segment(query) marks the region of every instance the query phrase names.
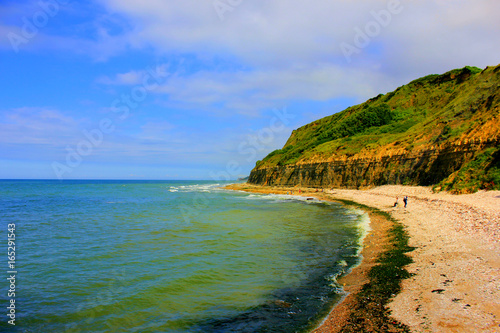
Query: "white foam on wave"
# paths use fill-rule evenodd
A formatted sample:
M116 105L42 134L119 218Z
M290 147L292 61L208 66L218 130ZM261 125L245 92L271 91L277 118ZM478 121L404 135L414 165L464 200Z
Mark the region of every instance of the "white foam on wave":
M358 263L350 267L347 267L348 263L344 260L337 261L337 263L342 269L338 273L332 274L328 277L329 282L330 280L330 285L334 290L335 293L346 296L346 293L342 285L338 284L338 278L345 275L350 273L354 268L360 265L363 259L361 254L363 247L364 240L371 230L369 214L363 210L357 209L351 209L352 215L349 216L357 219L357 225L360 235L357 242L358 245L356 255L359 258Z
M344 267L348 266L347 265L347 262L345 260L341 260L337 262L339 266Z
M316 198L297 195L277 194L249 194L244 198L252 200L263 200L270 201L278 203L290 202L295 201L299 201L312 204L323 203L329 204L329 202L316 199Z
M170 186L169 192L173 192L185 192L183 193L192 192L197 192L210 193L215 191L219 191L221 190L219 182L215 184L204 184L182 185L177 187L175 186Z
M361 254L363 247L364 241L366 237L370 232L372 230L370 224L371 221L368 213L362 210L358 209L351 210L357 215L357 226L359 231L359 235L357 243L357 250L356 255L359 259L358 263L350 268L347 272L348 273L354 268L360 265L363 259Z
M360 247L361 246L363 246L363 242L366 237L370 232L372 230L370 224L371 221L367 212L361 210L357 210L358 213L359 211L358 223L358 227L360 230L361 234L359 240Z
M345 274L345 270L343 269L338 272L334 274L330 274L327 278L327 279L330 283L329 282L329 286L333 288L333 290L335 293L340 295L345 294L345 291L342 285L338 282L338 278L343 275Z

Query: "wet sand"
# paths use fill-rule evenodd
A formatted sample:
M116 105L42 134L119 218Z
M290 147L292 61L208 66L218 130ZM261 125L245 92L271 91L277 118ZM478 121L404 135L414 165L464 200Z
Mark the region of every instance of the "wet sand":
M405 268L414 276L402 281L402 291L393 298L388 307L394 319L410 327L412 332L500 332L500 191L492 191L460 196L444 193L434 193L428 188L391 185L365 190L331 189L322 193L312 189L299 188L265 187L246 184L237 184L230 189L264 193L286 193L290 191L297 195L314 196L319 199L332 200L338 199L351 200L387 212L404 225L410 237L409 245L417 248L407 254L415 261ZM367 280L366 274L387 243L387 231L391 224L387 220L371 215L372 232L365 238L362 263L340 281L349 294L341 304L337 305L316 332L338 332L347 319L354 305L356 293ZM406 194L409 198L408 205L405 209L402 199ZM395 198L399 196L399 205L394 207Z

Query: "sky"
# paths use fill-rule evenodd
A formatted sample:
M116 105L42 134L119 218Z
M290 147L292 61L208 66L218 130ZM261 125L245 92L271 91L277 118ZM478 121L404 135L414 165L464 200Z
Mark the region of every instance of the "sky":
M500 1L496 0L226 0L80 0L3 0L0 5L0 179L193 179L226 180L248 175L257 160L282 147L294 129L396 88L424 75L441 73L469 65L482 68L500 64Z

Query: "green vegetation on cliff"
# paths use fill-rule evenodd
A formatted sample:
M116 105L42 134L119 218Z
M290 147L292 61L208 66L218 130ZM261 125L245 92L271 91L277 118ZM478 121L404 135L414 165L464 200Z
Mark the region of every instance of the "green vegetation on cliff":
M272 152L265 158L257 163L254 171L258 170L305 165L350 159L355 160L397 155L409 157L431 151L438 151L446 148L451 152L456 147L468 145L468 152L475 150L472 155L467 157L458 168L451 168L449 174L439 179L433 179L435 184L439 183L439 188L461 192L486 188L500 189L499 147L493 143L500 140L500 66L489 67L484 70L474 67L467 67L450 71L441 75L429 75L411 82L385 95L381 94L361 104L352 107L304 126L294 131L283 148ZM406 176L396 178L405 180L409 183L419 183Z
M491 147L477 153L474 159L467 163L460 169L438 184L434 189L439 189L443 188L456 193L461 193L474 192L481 189L491 190L496 189L500 189L500 149Z

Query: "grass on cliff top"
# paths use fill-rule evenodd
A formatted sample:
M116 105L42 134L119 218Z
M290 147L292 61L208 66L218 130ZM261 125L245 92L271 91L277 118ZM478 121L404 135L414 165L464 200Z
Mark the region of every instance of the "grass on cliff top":
M474 129L482 126L499 113L499 99L494 83L498 84L498 67L484 70L474 67L467 67L439 75L430 75L413 81L385 95L380 94L364 103L352 107L304 126L294 131L283 148L274 151L261 161L257 161L256 168L263 168L293 164L299 161L308 162L343 156L351 156L365 152L369 154L382 148L391 149L395 148L410 151L416 147L423 149L456 141Z
M354 206L370 212L379 215L393 223L393 227L389 230L390 244L386 251L381 254L378 259L378 264L372 267L369 272L369 282L363 286L361 291L356 296L356 306L352 310L346 325L342 327L341 332L410 332L409 327L391 318L389 310L386 307L391 298L401 290L401 281L411 276L404 267L413 261L406 253L415 250L408 245L409 237L403 226L388 213L360 204L347 200L337 200L349 206Z

